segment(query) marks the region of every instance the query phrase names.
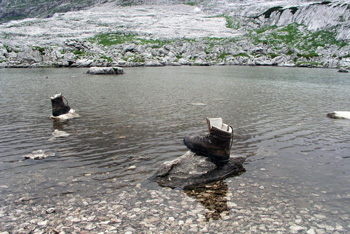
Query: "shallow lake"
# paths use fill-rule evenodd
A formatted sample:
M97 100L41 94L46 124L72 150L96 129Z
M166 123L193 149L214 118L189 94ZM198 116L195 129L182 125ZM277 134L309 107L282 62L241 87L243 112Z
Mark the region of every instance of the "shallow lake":
M265 199L278 200L288 199L294 205L311 210L317 205L330 212L327 221L341 224L344 229L350 230L349 224L337 218L341 215L350 214L350 120L335 120L327 118L326 114L333 111L350 111L350 75L339 73L335 70L298 68L214 66L210 67L178 67L124 68L125 74L117 76L95 76L84 74L88 69L0 69L0 193L2 206L24 197L29 197L38 201L48 197L59 197L69 194L93 198L119 194L141 184L145 189L162 190L157 184L147 182L163 162L174 159L187 151L182 141L184 136L191 134L203 134L207 131L205 117L220 117L233 127L235 133L231 153L248 157L244 166L246 171L240 176L228 178L224 182L230 192L239 189L270 196L261 200L257 198L245 201L246 205L264 206ZM58 92L64 95L71 106L81 117L61 124L50 120L51 111L50 97ZM37 150L43 150L54 155L42 160L24 159L24 156ZM56 129L67 132L70 136L63 138L52 138L52 132Z

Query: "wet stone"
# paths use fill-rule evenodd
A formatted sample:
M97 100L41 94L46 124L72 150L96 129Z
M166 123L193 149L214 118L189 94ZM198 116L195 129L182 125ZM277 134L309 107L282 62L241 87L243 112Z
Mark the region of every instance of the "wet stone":
M152 181L156 181L162 186L174 188L188 188L196 185L208 183L222 179L233 175L237 175L244 172L244 169L242 165L246 158L242 156L231 156L229 162L221 166L218 166L209 160L209 158L196 154L188 150L186 153L179 157L174 160L166 162L162 165L151 179Z

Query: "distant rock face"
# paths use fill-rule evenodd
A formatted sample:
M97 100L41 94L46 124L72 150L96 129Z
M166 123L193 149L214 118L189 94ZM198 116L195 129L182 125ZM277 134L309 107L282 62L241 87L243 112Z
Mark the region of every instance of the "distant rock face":
M263 24L272 25L285 26L294 23L296 23L307 26L309 30L325 30L333 28L331 27L337 28L338 33L337 38L343 40L350 40L350 27L348 27L348 22L346 19L350 18L350 13L349 2L339 0L335 1L312 2L309 4L300 4L293 6L289 5L285 7L274 7L270 8L263 13L259 18Z
M123 68L117 67L91 67L87 72L87 74L98 75L116 74L123 74L124 72Z
M178 4L189 2L184 0L147 0L125 1L119 0L95 1L81 0L84 4L88 2L96 5L85 10L63 13L55 13L50 19L34 18L22 20L14 20L0 25L0 67L102 67L167 66L194 65L198 66L221 65L295 66L333 68L350 68L350 28L348 24L350 17L350 2L345 0L328 1L298 0L289 1L265 0L257 1L249 0L245 1L237 0L223 1L219 0L191 1L191 4ZM0 14L10 2L23 4L24 0L2 0L0 4ZM61 6L68 6L75 3L68 1L56 1ZM120 7L125 4L129 7Z
M75 10L79 10L97 3L93 3L102 1L94 1L82 0L77 2L75 1L58 0L52 1L38 1L16 0L0 0L0 23L16 19L21 19L29 17L48 17L52 16L55 12L66 12Z
M214 182L232 175L236 175L245 171L242 165L247 157L231 156L230 161L226 164L219 167L209 160L209 158L196 154L190 151L188 151L183 155L172 161L164 162L162 165L151 179L152 181L156 181L162 186L174 188L189 188L196 185Z

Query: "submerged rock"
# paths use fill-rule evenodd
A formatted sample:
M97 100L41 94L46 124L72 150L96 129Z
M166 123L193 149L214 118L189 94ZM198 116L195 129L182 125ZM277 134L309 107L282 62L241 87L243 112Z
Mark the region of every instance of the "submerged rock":
M51 139L66 137L68 137L70 134L64 131L61 131L57 129L56 128L52 134L53 137Z
M162 186L174 188L189 188L196 185L208 183L222 179L232 175L237 175L244 172L243 164L246 158L242 156L232 156L227 164L219 167L215 164L209 160L209 158L196 154L191 151L187 151L186 153L179 157L174 160L170 161L164 162L155 174L151 178L152 181L156 181Z
M44 159L48 157L54 156L56 154L53 152L47 152L43 150L36 150L29 154L25 155L24 156L25 159L32 159L37 160Z
M75 118L80 117L80 115L76 113L74 109L70 109L68 113L59 115L60 116L51 116L50 118L56 121L64 121Z
M117 67L91 67L87 72L87 74L97 75L114 74L123 74L124 72L123 68Z

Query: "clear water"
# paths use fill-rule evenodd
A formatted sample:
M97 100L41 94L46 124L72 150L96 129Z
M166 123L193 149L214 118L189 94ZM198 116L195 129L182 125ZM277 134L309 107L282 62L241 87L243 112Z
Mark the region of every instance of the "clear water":
M279 194L300 201L314 199L313 194L320 194L322 204L350 213L350 120L335 120L327 118L326 114L335 110L350 111L350 76L332 70L266 67L203 67L125 68L125 74L118 76L93 76L85 74L86 69L0 69L0 171L1 201L17 198L27 194L39 200L43 197L67 194L83 194L91 197L105 194L107 190L121 191L147 180L163 162L174 159L187 151L182 142L184 135L206 133L205 117L222 117L226 123L232 125L235 131L234 142L231 153L248 156L245 166L246 172L241 176L254 182L276 183L284 186ZM63 123L56 123L50 120L51 110L50 96L61 91L71 106L82 117ZM55 156L40 160L25 160L23 156L36 150L54 152ZM71 134L66 138L50 139L55 128ZM236 185L228 180L228 187Z

